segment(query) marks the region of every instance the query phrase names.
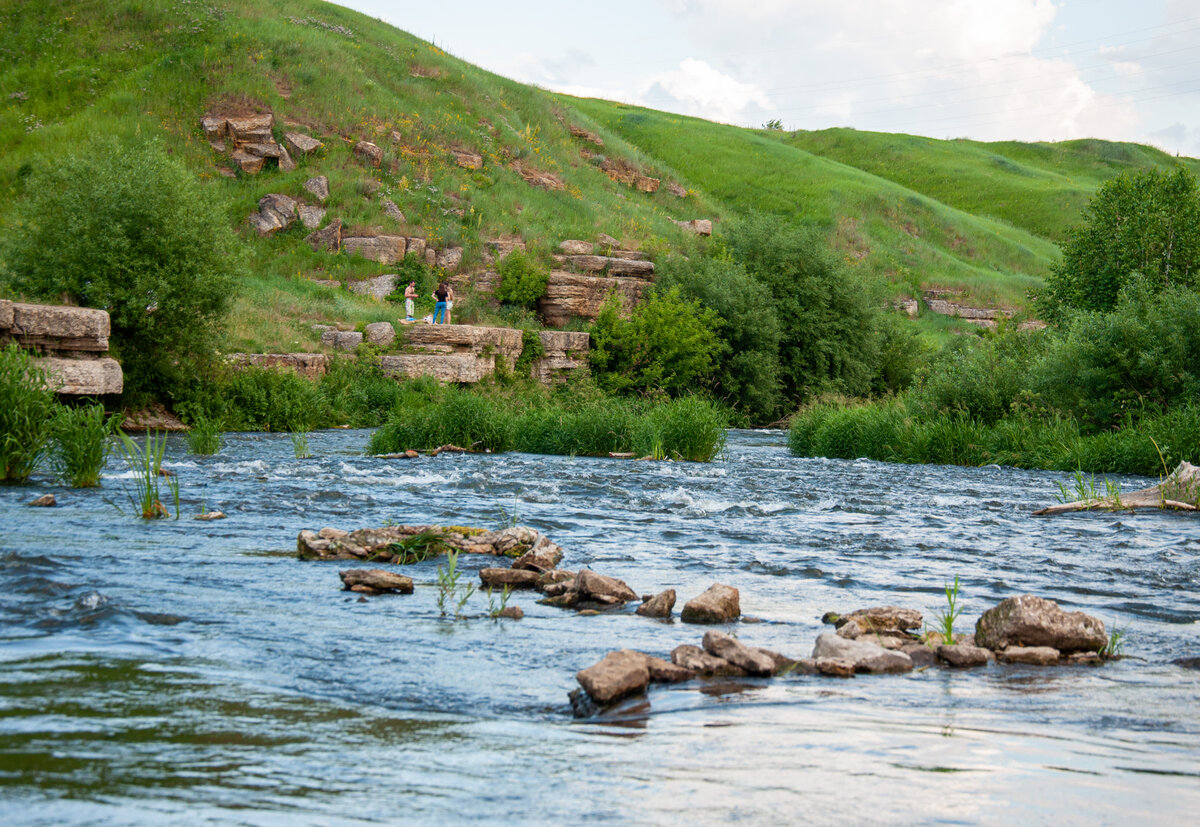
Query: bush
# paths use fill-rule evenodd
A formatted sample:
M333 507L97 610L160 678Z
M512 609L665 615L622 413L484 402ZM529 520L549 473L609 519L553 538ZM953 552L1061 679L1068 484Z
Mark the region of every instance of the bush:
M46 388L46 376L14 342L0 350L0 481L25 482L45 455L50 434L51 421L56 405L54 393Z
M780 326L774 310L770 291L748 274L742 265L727 259L671 256L659 268L657 283L660 289L679 288L682 299L696 301L714 312L719 319L718 334L724 345L716 353L711 373L714 385L714 394L758 421L767 421L775 414L780 395L779 360Z
M52 461L58 474L73 487L80 488L97 486L112 444L111 439L120 421L119 415L106 418L103 404L98 403L73 406L59 406L51 423L52 443Z
M308 431L328 424L332 416L328 403L316 384L285 368L276 369L249 367L232 371L217 387L220 409L209 413L222 420L230 430L264 430L274 432Z
M604 306L592 328L592 341L589 359L599 386L612 393L662 391L672 396L688 394L707 386L713 363L725 347L717 332L721 322L717 315L697 302L683 298L678 287L672 287L664 292L654 292L636 308L628 320L619 317L619 301L614 294Z
M112 139L98 141L75 154L43 163L28 187L31 197L20 209L21 232L10 233L4 259L13 288L30 296L61 301L64 294L74 303L110 312L112 350L122 363L127 396L151 394L173 398L173 391L194 381L198 369L212 361L216 334L226 311L240 266L239 246L221 211L180 161L170 158L156 142L122 142Z
M1200 294L1186 288L1172 287L1157 293L1145 279L1134 279L1123 290L1112 313L1080 312L1067 315L1066 329L1034 367L1031 383L1049 404L1073 416L1090 429L1104 429L1122 424L1127 418L1163 412L1172 405L1200 403Z
M450 390L439 400L414 409L406 407L395 410L387 422L371 438L368 451L373 454L393 453L411 449L429 449L451 444L471 450L501 452L510 450L514 443L514 416L504 404L462 390Z
M1045 335L1032 332L1003 331L976 337L956 337L931 361L920 380L919 386L908 395L910 409L915 415L931 418L939 414L963 416L992 424L1007 415L1014 404L1023 399L1029 383L1028 372Z
M549 277L549 270L539 265L526 253L520 250L513 250L495 265L501 280L495 294L498 301L527 308L533 308L538 300L545 295Z
M358 427L376 427L384 423L392 411L402 404L403 400L413 392L410 383L401 382L383 373L377 359L361 356L355 359L333 359L319 383L319 389L327 404L332 419ZM428 389L430 383L426 382L421 387ZM418 396L428 396L418 391ZM435 389L437 383L431 380Z

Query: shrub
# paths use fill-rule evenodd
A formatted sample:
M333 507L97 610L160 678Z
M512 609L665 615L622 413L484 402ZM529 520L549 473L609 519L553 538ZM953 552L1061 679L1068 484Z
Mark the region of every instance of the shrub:
M655 292L639 305L628 320L619 317L619 302L615 295L604 305L592 329L592 342L589 359L599 385L609 392L643 392L661 390L673 396L691 393L707 385L713 362L725 347L716 333L721 323L719 317L696 301L683 298L678 287L672 287L664 292Z
M678 286L682 298L695 301L714 312L719 319L718 334L724 345L715 355L711 372L715 395L759 421L767 420L775 413L780 394L779 361L780 325L774 310L770 291L748 274L743 266L726 258L709 258L672 256L660 264L656 283L662 290Z
M0 481L25 482L44 456L50 435L51 418L56 406L54 394L47 388L45 375L14 342L0 350Z
M500 277L500 282L495 294L498 301L527 308L533 308L538 300L545 295L549 277L549 270L535 262L527 253L515 249L497 263L496 270Z
M221 422L217 420L200 415L192 418L187 435L187 440L191 453L199 455L212 455L217 453L221 446Z
M356 427L376 427L384 423L390 414L408 396L412 394L413 383L401 382L383 373L377 359L361 356L355 359L338 359L331 362L319 383L319 389L330 411L331 417ZM420 386L428 389L430 383L426 382ZM431 383L435 389L437 382ZM418 397L424 397L419 391Z
M120 416L105 417L104 405L98 403L73 406L59 406L51 423L52 441L52 461L58 474L73 487L81 488L97 486L112 444L111 439L120 421Z
M1004 417L1028 388L1028 372L1044 335L1031 332L1004 331L975 337L956 337L929 364L916 389L909 393L909 407L916 415L929 418L941 414L964 416L991 424Z
M265 430L274 432L307 431L326 424L331 417L329 405L316 384L285 368L276 369L248 367L232 371L217 387L221 398L220 410L216 412L231 430Z
M60 301L63 295L80 305L105 309L110 313L112 349L123 365L126 394L166 395L194 381L197 369L213 358L215 335L223 319L240 267L239 246L221 211L184 166L154 142L128 142L106 139L40 166L21 211L22 232L9 233L5 259L13 288L28 295Z
M510 450L514 443L514 417L507 407L501 403L465 391L450 390L441 399L417 408L402 407L394 411L388 420L371 438L368 451L373 454L391 453L412 449L429 449L451 444L471 450L484 450L498 452Z

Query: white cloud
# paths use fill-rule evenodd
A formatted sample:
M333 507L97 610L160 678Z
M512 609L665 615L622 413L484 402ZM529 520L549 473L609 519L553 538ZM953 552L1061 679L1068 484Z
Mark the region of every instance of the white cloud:
M772 106L769 98L757 84L743 83L715 69L703 60L689 58L681 61L677 69L655 74L644 80L638 98L659 100L664 94L672 99L685 114L693 114L724 122L734 122L747 108L768 109Z

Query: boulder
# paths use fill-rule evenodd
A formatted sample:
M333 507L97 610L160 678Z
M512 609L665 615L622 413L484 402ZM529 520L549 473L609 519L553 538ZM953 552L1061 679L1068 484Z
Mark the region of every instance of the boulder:
M237 163L242 172L248 175L255 175L263 169L264 163L264 159L239 149L230 154L230 159Z
M736 588L714 582L705 592L686 603L681 614L681 620L690 623L725 623L733 621L740 616L740 606L739 593Z
M711 220L703 219L694 219L689 221L675 221L674 223L684 229L701 236L711 236L713 229Z
M936 653L938 658L953 667L962 668L985 666L993 657L989 651L983 648L964 644L958 644L952 645L942 644L937 647Z
M851 631L841 636L855 638L860 634L873 632L919 630L922 625L922 613L916 610L891 606L882 606L856 610L846 615L838 616L834 622L840 633L843 628L852 623L859 629L858 635Z
M294 171L297 167L295 162L285 148L280 145L280 152L278 160L278 166L279 170L286 172Z
M544 592L551 588L559 589L558 593L561 593L572 585L575 577L575 573L567 570L557 569L553 569L540 574L538 584L538 589Z
M298 211L298 202L289 196L279 193L269 193L258 200L259 213L274 220L280 228L286 228L296 219Z
M413 580L409 577L380 569L361 570L357 569L339 571L339 575L346 589L359 591L368 590L375 592L396 592L406 594L412 594L414 589Z
M557 571L555 567L560 563L563 557L562 549L547 538L542 538L543 542L521 555L512 562L512 568L535 572L540 578L542 574Z
M909 656L915 669L923 669L937 665L937 657L934 651L924 644L918 643L912 643L903 647L900 651Z
M574 590L578 592L581 598L611 605L636 600L638 596L629 586L619 579L595 573L589 569L583 569L576 574Z
M396 333L392 324L388 322L376 322L365 325L364 329L365 339L367 343L378 347L385 348L391 346L396 338Z
M694 673L706 676L737 677L746 676L746 671L728 661L707 652L699 646L684 644L676 647L671 654L671 659L673 663Z
M472 170L481 169L483 166L483 157L479 154L467 150L453 149L451 151L455 157L455 161L459 167Z
M665 185L667 192L678 198L685 198L687 195L687 190L679 184L669 180Z
M404 256L406 252L406 240L403 236L382 235L378 236L355 236L343 237L340 242L348 254L352 255L356 254L384 265L392 265L398 263Z
M833 633L825 632L818 637L812 655L818 662L822 659L832 659L852 662L856 671L875 673L912 671L913 666L912 658L902 652L887 650L877 644L864 640L852 640L840 637Z
M842 678L853 678L856 671L856 667L854 662L847 660L835 658L814 658L814 666L817 672L823 675Z
M236 117L227 118L227 134L237 143L260 143L273 141L274 118L271 113Z
M600 233L597 237L597 243L606 248L613 249L620 247L620 242L613 237L604 233Z
M538 302L538 310L549 327L563 327L574 317L592 320L596 318L610 295L615 292L620 300L622 317L626 317L641 300L651 282L640 278L608 277L554 270L550 274L545 294Z
M249 143L243 144L241 148L250 154L264 159L269 158L279 159L285 152L282 146L273 142L263 142L261 143Z
M340 219L336 219L327 226L308 235L304 240L316 251L324 250L337 253L341 246L341 235L342 225Z
M643 654L628 650L621 650L607 655L603 660L577 673L576 678L589 697L596 703L605 706L630 695L639 694L645 691L650 681L649 669Z
M426 239L418 237L406 237L407 254L411 255L415 255L419 257L424 257L427 247Z
M592 254L594 245L592 243L580 240L564 240L559 245L559 250L564 254L568 256L576 256L574 255L589 256Z
M383 274L378 276L348 283L349 290L356 294L370 297L378 301L383 301L395 291L397 275L393 274Z
M214 521L224 519L228 516L223 512L213 510L215 511L208 511L194 516L193 519L199 521Z
M123 374L120 364L113 358L105 356L97 358L74 358L52 357L37 358L32 361L46 373L48 386L58 394L84 396L101 396L119 394L123 391Z
M703 640L703 647L708 653L732 663L753 676L770 676L775 674L776 670L775 658L752 649L731 636L715 630L711 630L705 633Z
M1044 646L1010 646L997 652L997 658L1003 663L1017 663L1043 666L1058 665L1060 658L1060 651L1052 647Z
M301 223L309 230L314 230L318 228L323 220L326 213L326 208L307 205L299 205L298 212Z
M322 202L329 198L330 193L328 180L326 176L323 175L310 178L303 184L304 189Z
M507 606L496 615L499 618L518 620L523 619L524 613L520 606Z
M382 203L382 208L384 213L393 220L402 225L407 223L407 218L400 208L391 199L384 199Z
M298 156L304 156L313 154L318 152L325 146L322 142L306 134L297 132L286 132L284 136L286 147L291 154Z
M634 185L637 190L646 193L654 193L659 189L660 183L660 179L642 175L637 175L634 180Z
M353 149L353 154L365 163L377 167L381 165L383 157L383 151L380 147L373 143L368 141L361 141L356 143Z
M976 625L975 644L998 652L1011 646L1034 647L1051 647L1063 653L1079 651L1099 651L1109 642L1103 622L1082 612L1065 612L1053 601L1027 594L1012 598L1008 598L983 613Z
M676 601L676 594L674 589L668 589L644 601L635 611L639 615L656 618L670 618Z
M323 345L330 346L338 350L349 351L353 351L363 342L363 333L355 331L339 331L333 330L322 333L321 341Z
M29 502L27 506L34 507L56 507L57 503L55 495L51 493L43 495Z
M655 271L655 265L650 261L642 259L623 259L614 257L608 259L607 271L610 276L621 277L651 278Z
M478 574L484 587L499 588L506 586L512 589L533 589L537 587L539 577L539 573L533 571L508 568L482 568Z

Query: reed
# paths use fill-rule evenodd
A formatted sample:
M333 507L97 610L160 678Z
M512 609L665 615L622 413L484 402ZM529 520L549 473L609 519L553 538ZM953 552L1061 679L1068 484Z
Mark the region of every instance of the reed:
M106 417L103 404L98 403L58 407L51 423L52 442L51 449L52 462L58 474L70 485L77 488L98 486L106 460L112 447L111 438L120 422L120 414Z
M45 375L14 342L0 350L0 481L25 482L45 456L50 440L52 415L56 406L54 395L47 387Z
M711 402L694 396L686 396L653 407L638 420L633 432L632 449L639 455L690 461L706 462L711 460L724 448L726 419L724 412Z
M199 455L215 455L221 448L221 422L217 419L200 415L195 417L187 434L187 439L190 452Z
M175 506L175 518L179 519L179 484L176 476L163 474L161 466L166 446L166 434L147 432L143 447L123 432L118 432L120 452L133 476L130 484L126 485L126 491L136 512L144 519L152 519L170 516L160 497L160 483L165 480Z

